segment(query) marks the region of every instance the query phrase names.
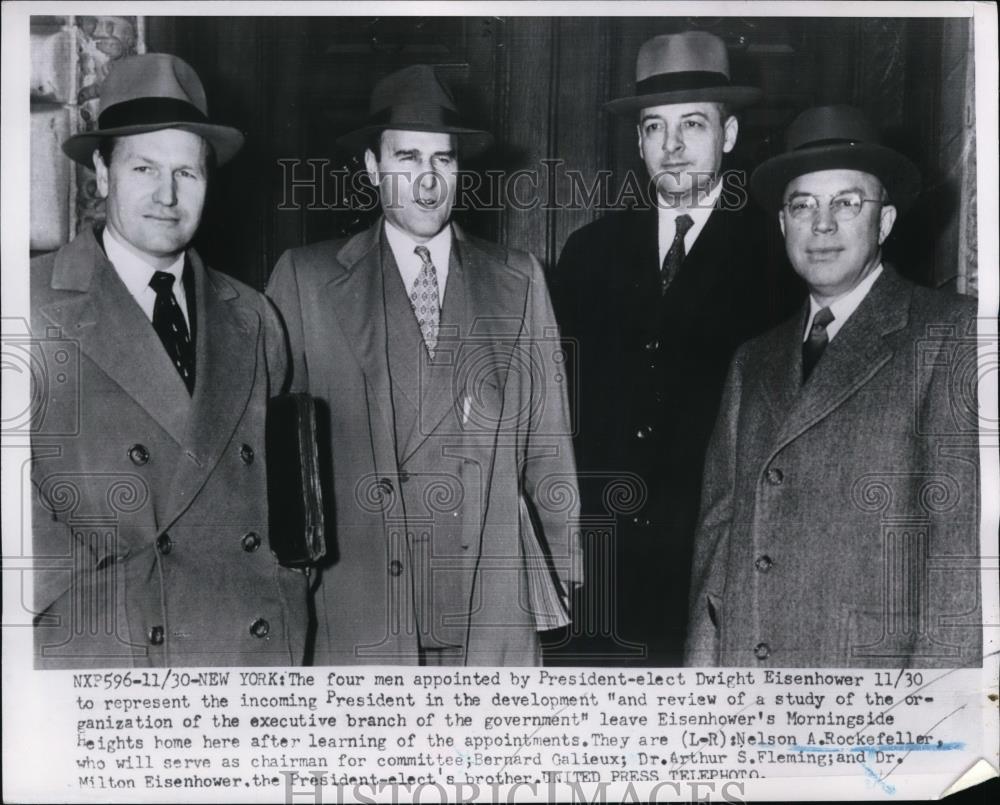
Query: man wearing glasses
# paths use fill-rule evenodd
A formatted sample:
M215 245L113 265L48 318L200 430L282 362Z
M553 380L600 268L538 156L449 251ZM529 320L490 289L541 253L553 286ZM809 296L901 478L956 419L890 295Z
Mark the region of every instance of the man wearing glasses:
M777 213L791 264L807 285L810 298L797 317L741 347L732 364L708 454L692 578L691 616L685 659L687 665L914 667L969 666L981 663L981 616L978 561L978 463L975 300L914 286L882 261L881 249L897 218L917 196L920 180L916 167L902 154L877 143L872 127L857 109L837 105L806 110L790 125L786 152L760 165L751 179L752 192L765 207Z

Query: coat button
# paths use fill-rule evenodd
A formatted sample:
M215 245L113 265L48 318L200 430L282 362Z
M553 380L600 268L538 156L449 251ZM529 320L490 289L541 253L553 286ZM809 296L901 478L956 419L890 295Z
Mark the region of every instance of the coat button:
M254 451L248 444L243 444L240 450L240 457L243 462L248 465L252 464L254 459Z
M402 574L403 570L403 564L398 560L394 559L389 563L388 570L389 574L393 577L398 577Z
M646 351L654 352L659 350L660 345L659 341L654 339L648 342L643 346Z
M139 466L147 464L150 457L148 449L143 444L135 444L128 449L128 458L135 464Z
M162 555L170 554L172 547L172 541L167 533L164 533L159 536L156 541L156 550Z
M394 492L394 487L391 480L386 477L378 479L377 486L381 493L385 495L392 495Z
M781 470L776 468L769 468L767 471L765 476L768 483L774 486L782 485L783 481L783 474Z
M755 657L759 660L766 660L770 655L771 651L769 646L767 643L761 642L756 645L753 650Z
M150 644L157 646L162 645L164 641L164 630L162 626L157 625L152 627L148 631L148 639Z
M652 425L647 425L638 429L635 434L636 438L642 440L648 438L652 435L654 429Z
M268 635L270 628L268 621L262 618L255 619L250 627L250 632L254 637L263 638Z
M248 532L242 537L241 544L244 551L248 553L252 553L258 549L261 543L261 538L256 532Z
M757 570L763 573L765 573L769 571L773 565L772 559L766 555L762 555L757 558L754 563Z
M400 483L407 483L410 479L410 474L405 471L400 471L398 476Z

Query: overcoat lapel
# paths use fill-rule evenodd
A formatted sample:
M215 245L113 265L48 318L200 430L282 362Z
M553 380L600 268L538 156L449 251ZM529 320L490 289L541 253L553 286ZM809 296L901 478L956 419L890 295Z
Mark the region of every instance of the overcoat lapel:
M78 342L80 350L131 397L180 445L185 443L187 422L192 402L184 383L171 361L150 322L122 282L99 246L92 230L81 234L57 256L51 284L54 289L79 292L77 296L45 305L40 312L61 329L64 337Z
M196 313L196 381L188 427L184 444L186 461L180 462L172 486L170 518L174 519L184 511L197 494L219 460L248 404L257 372L266 370L263 365L258 366L258 356L264 352L257 345L263 331L259 315L248 305L238 305L239 292L220 275L209 275L196 254L190 251L188 257L195 281Z
M369 411L376 410L381 426L391 433L394 426L391 410L391 394L386 352L386 333L385 300L380 261L381 222L350 239L337 255L337 261L346 269L331 280L326 287L336 318L355 357L365 376L369 389Z
M803 432L828 416L855 394L893 357L894 349L885 336L906 327L911 292L887 266L866 297L830 343L805 384L801 384L801 334L804 330L804 313L794 346L798 353L796 377L787 380L797 380L801 389L780 432L777 449L796 438Z

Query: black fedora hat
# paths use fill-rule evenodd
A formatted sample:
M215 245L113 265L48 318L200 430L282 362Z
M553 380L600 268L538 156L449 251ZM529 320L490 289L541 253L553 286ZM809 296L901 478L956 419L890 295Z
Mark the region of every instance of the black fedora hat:
M97 129L69 137L61 146L68 157L87 167L93 167L92 154L103 138L134 135L172 128L184 130L200 135L213 147L217 164L224 164L237 153L244 143L244 136L238 129L209 122L207 101L203 86L195 71L185 62L172 54L155 53L127 57L115 63L101 86Z
M705 31L689 31L681 33L656 36L642 44L637 57L635 95L606 102L605 108L616 114L628 115L647 107L671 104L702 102L718 102L727 104L732 108L741 108L759 100L762 93L758 88L733 84L730 79L728 55L725 44L719 37Z
M492 144L493 138L488 132L464 126L460 121L457 108L451 95L439 80L431 66L414 65L395 72L381 79L373 89L369 105L369 120L365 125L338 138L337 143L349 150L360 151L370 146L373 136L388 129L450 133L456 135L462 155L473 156L483 151Z
M786 134L786 152L763 162L751 175L751 189L758 201L767 209L776 211L781 208L786 187L790 181L803 174L826 170L845 169L861 171L876 176L886 189L890 202L901 212L910 206L919 194L921 181L919 171L912 161L899 152L880 143L877 132L861 110L846 104L808 108L792 122Z

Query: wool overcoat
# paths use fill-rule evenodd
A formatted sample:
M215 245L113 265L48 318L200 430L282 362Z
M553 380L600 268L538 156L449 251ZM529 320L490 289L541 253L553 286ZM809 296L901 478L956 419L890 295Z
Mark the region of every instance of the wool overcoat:
M277 316L263 294L204 266L192 250L186 256L193 275L196 384L191 397L150 322L107 260L94 232L87 230L57 252L34 259L31 268L31 308L36 367L31 469L37 662L41 667L285 665L302 663L309 621L307 580L302 573L280 567L269 549L264 446L265 411L268 397L280 390L287 373L287 345Z
M981 664L981 622L975 300L915 286L888 267L830 343L806 383L802 383L801 348L808 306L788 322L741 347L733 361L706 461L703 502L693 565L691 617L686 656L687 665L882 667L936 667Z
M310 390L325 411L327 462L331 469L329 564L321 571L316 600L318 628L315 659L318 664L413 664L420 661L420 648L441 649L447 663L478 665L530 664L539 660L537 632L566 624L568 592L580 579L576 480L567 410L565 361L541 269L532 256L470 237L455 227L435 358L429 358L380 223L346 240L324 242L289 251L280 259L267 289L287 325L291 346L295 389Z

